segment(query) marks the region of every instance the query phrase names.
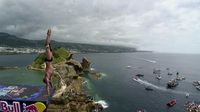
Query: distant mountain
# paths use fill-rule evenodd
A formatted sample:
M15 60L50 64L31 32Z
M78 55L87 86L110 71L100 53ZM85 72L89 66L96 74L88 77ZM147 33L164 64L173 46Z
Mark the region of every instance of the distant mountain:
M78 51L84 53L113 53L130 52L135 52L138 51L134 48L124 47L120 46L116 46L100 45L85 44L75 43L69 43L59 42L52 40L51 39L51 44L53 48L58 47L63 47L67 49L68 50L73 50ZM0 32L0 47L7 47L24 48L43 48L43 49L45 48L44 44L45 40L30 40L16 37L15 35L11 35L7 33Z

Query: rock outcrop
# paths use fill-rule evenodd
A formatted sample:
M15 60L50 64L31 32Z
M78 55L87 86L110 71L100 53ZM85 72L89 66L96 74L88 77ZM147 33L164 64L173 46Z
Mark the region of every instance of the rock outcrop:
M83 92L82 87L82 83L84 82L84 78L80 76L83 72L85 70L90 70L90 61L85 56L82 63L78 62L72 58L72 54L67 51L61 51L64 50L62 47L55 49L59 51L53 51L54 59L55 61L53 62L54 70L54 76L55 76L57 80L55 93L48 107L47 112L91 112L96 109L100 110L98 112L102 111L103 107L99 104L94 103L93 99L88 101L88 96ZM41 62L42 59L39 59L43 57L44 59L43 54L40 54L40 58L38 58L36 58L35 63L27 67L27 69L32 70L43 71L44 73L44 67L42 67L44 62ZM65 56L65 60L58 61L60 60L55 58L57 57L62 58L64 57L60 57L60 55L64 56ZM64 52L69 54L60 54L60 53ZM55 53L59 53L59 54L59 55L58 54Z
M17 67L10 67L0 66L0 70L13 69L20 69Z
M91 63L89 59L85 57L82 59L82 63L81 64L83 68L83 71L90 71L90 63Z
M89 75L93 78L98 79L103 75L100 73L89 73Z

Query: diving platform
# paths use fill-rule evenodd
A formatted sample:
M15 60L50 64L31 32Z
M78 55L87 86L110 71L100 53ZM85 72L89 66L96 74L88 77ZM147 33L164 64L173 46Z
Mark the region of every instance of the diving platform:
M42 96L46 94L46 87L41 85L0 85L0 112L4 111L7 112L44 112L46 111L49 104L55 91L55 86L52 91L51 89L50 91L50 95L51 96L47 97Z

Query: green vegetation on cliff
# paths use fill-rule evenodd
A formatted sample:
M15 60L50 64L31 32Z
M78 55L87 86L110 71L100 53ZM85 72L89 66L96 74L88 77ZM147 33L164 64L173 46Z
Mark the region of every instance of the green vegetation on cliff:
M53 52L53 64L54 64L65 61L71 54L72 53L68 51L64 48L62 47L58 47L54 49L53 48L52 54ZM39 55L34 61L32 64L33 67L36 68L42 68L42 65L46 62L44 61L45 57L45 53L43 53L39 54Z

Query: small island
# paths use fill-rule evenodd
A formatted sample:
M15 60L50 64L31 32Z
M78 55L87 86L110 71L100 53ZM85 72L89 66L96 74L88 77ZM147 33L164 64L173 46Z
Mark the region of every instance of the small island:
M89 73L90 76L95 79L99 79L102 75L101 73Z
M0 70L4 70L11 69L20 69L17 67L10 67L0 66Z

